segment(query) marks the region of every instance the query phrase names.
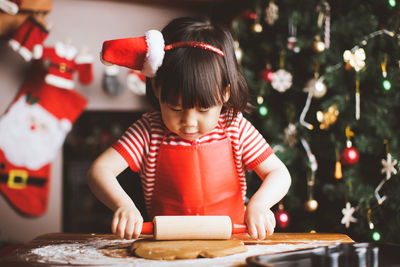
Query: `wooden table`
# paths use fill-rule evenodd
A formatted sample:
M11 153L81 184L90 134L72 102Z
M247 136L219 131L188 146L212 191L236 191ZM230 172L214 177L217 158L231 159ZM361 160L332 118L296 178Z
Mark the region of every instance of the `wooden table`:
M294 250L335 244L340 243L350 243L355 242L347 236L342 234L318 233L276 233L264 240L253 240L246 234L233 235L233 239L242 239L248 248L248 252L224 257L209 259L202 258L190 260L168 261L155 261L143 259L130 255L128 249L134 240L121 240L110 234L82 234L60 233L50 233L38 237L14 251L9 255L0 259L0 266L53 266L80 265L91 266L95 265L130 266L201 266L246 266L246 258L250 256ZM146 238L152 236L143 236Z

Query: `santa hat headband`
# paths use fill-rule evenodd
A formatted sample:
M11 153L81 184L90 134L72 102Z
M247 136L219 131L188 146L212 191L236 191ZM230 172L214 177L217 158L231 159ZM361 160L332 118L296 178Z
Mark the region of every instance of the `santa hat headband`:
M212 51L224 57L224 52L220 49L212 45L200 42L189 41L173 43L174 44L165 45L163 36L158 30L151 30L145 33L145 36L132 38L117 39L105 41L103 44L101 55L101 60L104 62L118 65L141 71L146 77L154 77L163 60L165 52L172 49L184 47L189 47L202 49Z

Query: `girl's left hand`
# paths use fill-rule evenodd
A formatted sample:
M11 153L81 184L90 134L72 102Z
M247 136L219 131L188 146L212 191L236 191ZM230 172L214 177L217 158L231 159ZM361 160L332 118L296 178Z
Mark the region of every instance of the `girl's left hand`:
M250 202L247 206L245 214L245 222L247 226L250 236L254 239L260 240L265 239L267 235L272 235L274 231L276 224L275 217L273 213L270 209L266 208L265 205L258 204L257 202Z

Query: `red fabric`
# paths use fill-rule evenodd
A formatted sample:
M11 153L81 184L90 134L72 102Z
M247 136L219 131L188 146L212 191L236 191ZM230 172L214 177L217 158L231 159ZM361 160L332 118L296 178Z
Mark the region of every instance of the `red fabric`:
M233 158L230 139L226 138L220 141L202 145L182 146L174 146L163 144L160 147L157 161L156 178L152 204L150 213L151 217L159 215L228 215L234 223L244 223L244 203L238 176Z
M48 36L48 32L46 28L35 20L34 18L30 17L28 17L21 25L14 34L12 38L14 40L27 49L32 52L34 46L38 44L42 44L47 37Z
M148 47L144 36L140 37L119 39L104 41L102 49L102 56L104 60L110 63L126 67L137 70L142 70L143 65L146 55Z

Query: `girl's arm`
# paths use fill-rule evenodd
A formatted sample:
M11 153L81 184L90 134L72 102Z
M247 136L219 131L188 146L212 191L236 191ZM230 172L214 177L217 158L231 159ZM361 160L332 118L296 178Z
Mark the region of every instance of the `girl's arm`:
M142 227L143 219L139 211L132 200L119 184L116 177L124 170L128 167L128 164L122 156L113 148L109 148L97 158L92 165L87 174L87 181L90 188L96 197L114 212L114 215L112 223L112 232L123 238L136 238L139 236Z
M264 239L267 234L272 234L275 227L275 218L270 208L281 200L288 192L291 182L290 175L286 167L280 159L275 154L271 154L270 156L255 168L255 172L263 181L260 187L252 197L249 202L246 209L245 220L251 236L256 239Z

